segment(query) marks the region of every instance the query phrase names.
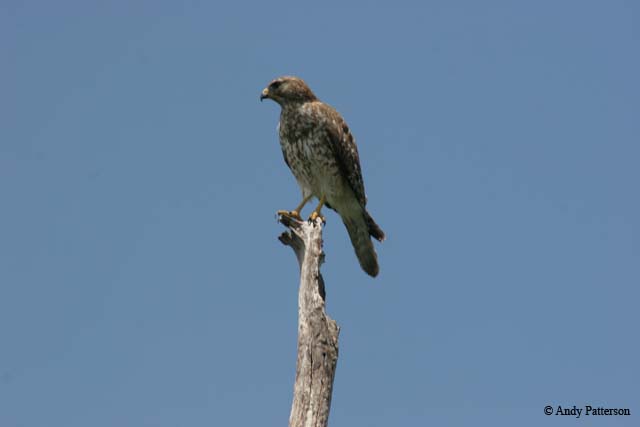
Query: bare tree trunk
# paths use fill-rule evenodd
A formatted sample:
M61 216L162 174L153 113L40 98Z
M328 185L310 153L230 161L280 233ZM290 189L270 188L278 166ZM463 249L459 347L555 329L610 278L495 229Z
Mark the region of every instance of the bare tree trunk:
M296 377L294 387L294 396L289 423L290 427L323 427L328 425L333 383L338 355L338 342L339 328L336 322L325 314L325 287L319 268L324 258L322 250L322 224L319 219L312 223L298 221L282 215L279 221L290 229L279 237L282 243L293 248L300 267L300 282L298 306L298 336Z

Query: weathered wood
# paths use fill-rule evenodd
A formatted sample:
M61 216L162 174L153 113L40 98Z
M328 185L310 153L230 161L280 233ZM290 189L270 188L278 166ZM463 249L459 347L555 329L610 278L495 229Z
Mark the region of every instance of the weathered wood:
M290 230L279 237L280 241L294 250L300 267L300 283L298 305L298 328L297 363L293 403L289 423L290 427L322 427L328 424L333 384L338 355L338 343L339 325L325 313L325 291L324 282L319 269L324 257L322 250L322 223L319 219L312 223L299 221L282 215L278 220Z

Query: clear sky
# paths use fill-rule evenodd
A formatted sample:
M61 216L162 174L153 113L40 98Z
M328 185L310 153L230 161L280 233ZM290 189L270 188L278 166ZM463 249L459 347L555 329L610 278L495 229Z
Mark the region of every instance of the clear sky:
M370 211L389 237L378 249L382 273L374 280L361 272L341 220L328 210L325 237L328 312L342 327L331 417L331 426L567 426L572 420L543 414L544 405L630 407L631 418L581 417L581 425L639 425L640 226L640 6L634 1L439 1L379 3L300 2L28 1L2 0L0 10L0 427L283 426L288 420L295 371L298 279L294 255L276 240L283 228L275 220L275 210L294 208L300 193L282 158L276 132L279 109L275 103L258 101L261 89L273 78L288 73L305 78L317 95L344 114L359 145Z

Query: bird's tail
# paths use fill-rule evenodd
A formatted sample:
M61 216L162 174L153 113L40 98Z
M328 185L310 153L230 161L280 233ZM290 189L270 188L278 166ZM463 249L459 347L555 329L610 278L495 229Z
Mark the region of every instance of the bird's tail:
M365 209L359 206L359 209L353 209L349 212L345 212L341 214L344 223L346 227L359 262L363 270L372 277L376 277L379 272L379 267L377 259L377 255L370 236L372 236L380 241L384 240L384 233Z
M385 235L383 231L374 220L364 208L365 221L366 221L369 232L370 235L380 242L385 241Z

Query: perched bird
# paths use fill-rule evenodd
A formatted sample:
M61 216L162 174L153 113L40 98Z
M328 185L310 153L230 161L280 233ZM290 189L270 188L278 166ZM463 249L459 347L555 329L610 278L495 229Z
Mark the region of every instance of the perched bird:
M302 202L292 211L278 211L279 214L301 219L300 211L313 196L320 200L309 219L314 220L319 217L324 220L321 214L323 204L338 212L346 227L361 266L366 273L374 277L380 272L375 250L370 236L382 242L385 237L384 233L366 210L366 197L357 147L347 124L335 109L319 100L303 80L297 77L285 76L273 80L262 92L260 99L271 99L281 106L280 122L278 127L281 146L285 161L295 177L302 192Z

